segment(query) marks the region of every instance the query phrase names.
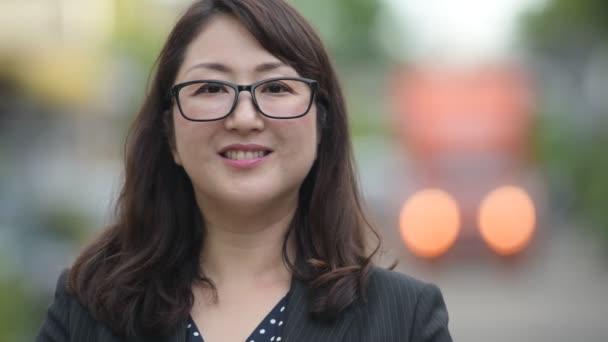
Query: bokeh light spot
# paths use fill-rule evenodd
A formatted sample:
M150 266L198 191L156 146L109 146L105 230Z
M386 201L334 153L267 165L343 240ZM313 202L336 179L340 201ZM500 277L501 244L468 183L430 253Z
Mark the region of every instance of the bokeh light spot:
M447 252L454 243L458 235L460 228L460 214L458 206L453 197L444 191L437 189L426 189L416 193L410 197L403 207L400 214L400 230L403 240L407 246L415 255L425 258L431 258L439 256Z
M494 190L485 197L481 204L479 212L478 222L481 235L485 242L496 252L502 255L511 255L519 252L528 245L535 229L536 217L535 208L532 200L526 191L516 186L504 186Z

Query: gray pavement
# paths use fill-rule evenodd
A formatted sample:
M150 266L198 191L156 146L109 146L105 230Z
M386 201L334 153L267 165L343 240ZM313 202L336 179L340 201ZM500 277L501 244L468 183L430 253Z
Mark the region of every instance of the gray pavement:
M397 213L403 198L401 193L411 188L402 160L395 160L395 151L383 141L361 141L356 145L357 157L365 196L372 219L383 238L384 248L388 252L381 260L381 264L388 264L395 259L399 261L397 270L436 284L442 289L450 315L450 328L455 341L474 342L528 341L533 342L557 341L608 342L608 248L595 238L591 230L559 218L547 208L531 245L519 257L507 259L496 256L481 243L457 246L443 258L434 261L418 260L407 250L399 235L397 225Z
M438 284L442 290L450 313L450 327L455 341L506 341L597 341L608 342L608 263L604 260L607 255L592 238L573 229L560 229L532 247L537 250L515 264L506 265L491 257L474 260L467 258L458 258L446 261L439 266L418 261L397 245L391 248L400 261L398 270Z

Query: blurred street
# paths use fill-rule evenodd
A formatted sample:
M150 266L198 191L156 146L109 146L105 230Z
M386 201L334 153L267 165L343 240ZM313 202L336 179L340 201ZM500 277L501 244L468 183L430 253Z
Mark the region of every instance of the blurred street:
M443 291L451 319L450 327L455 341L493 341L497 342L518 341L579 341L600 342L608 340L608 326L605 321L608 316L608 297L607 292L608 276L607 263L598 261L607 256L596 243L566 227L554 226L555 231L544 237L544 241L536 246L539 250L531 253L527 257L526 263L507 265L493 258L461 261L452 260L441 266L441 270L428 270L406 256L402 256L397 270L415 275L438 284Z
M365 205L383 240L382 266L398 260L397 270L440 286L450 314L452 334L456 342L608 342L608 159L605 149L608 139L608 0L463 0L454 2L419 0L289 0L318 30L338 73L347 104L351 132ZM147 90L155 60L172 25L191 0L27 0L1 0L0 5L0 342L31 341L42 323L60 271L72 263L80 250L112 220L112 209L122 185L122 155L126 134Z
M399 208L400 189L406 194L411 186L404 175L403 164L400 158L389 160L386 155L396 155L389 145L385 145L380 141L366 141L357 147L362 182L369 198L368 207L383 241L383 248L386 252L381 259L381 264L387 266L394 260L399 261L396 270L436 284L441 288L450 314L450 328L455 341L480 342L513 342L561 341L608 342L608 252L602 243L587 233L588 227L580 226L556 213L546 213L537 234L528 249L516 257L506 258L497 256L481 243L471 242L456 246L453 251L442 257L432 260L419 259L409 252L400 236L396 214ZM372 151L391 151L379 154ZM386 202L387 197L395 200Z

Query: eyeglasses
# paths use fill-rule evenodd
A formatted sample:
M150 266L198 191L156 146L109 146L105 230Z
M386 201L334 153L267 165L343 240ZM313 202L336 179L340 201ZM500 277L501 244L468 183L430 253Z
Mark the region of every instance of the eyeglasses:
M230 115L235 110L240 92L245 91L250 92L255 108L264 116L275 119L289 119L301 117L307 114L311 108L315 93L318 87L317 81L309 79L296 77L280 77L262 80L249 85L240 85L225 81L215 80L202 80L190 81L174 85L171 89L171 96L175 97L179 109L183 117L189 120L202 122L220 120Z

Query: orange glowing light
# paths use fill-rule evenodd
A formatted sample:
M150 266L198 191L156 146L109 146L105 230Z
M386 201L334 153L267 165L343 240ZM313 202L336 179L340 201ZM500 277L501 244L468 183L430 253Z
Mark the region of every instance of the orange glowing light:
M400 230L403 240L409 249L417 256L427 258L437 257L447 252L454 243L459 233L460 227L460 212L457 203L450 194L438 189L427 189L416 193L406 202L401 211L400 216Z
M496 252L502 255L511 255L517 253L527 246L531 239L535 229L536 217L535 208L532 200L525 190L515 186L505 186L496 189L485 197L481 204L479 212L478 222L481 235L485 242Z

